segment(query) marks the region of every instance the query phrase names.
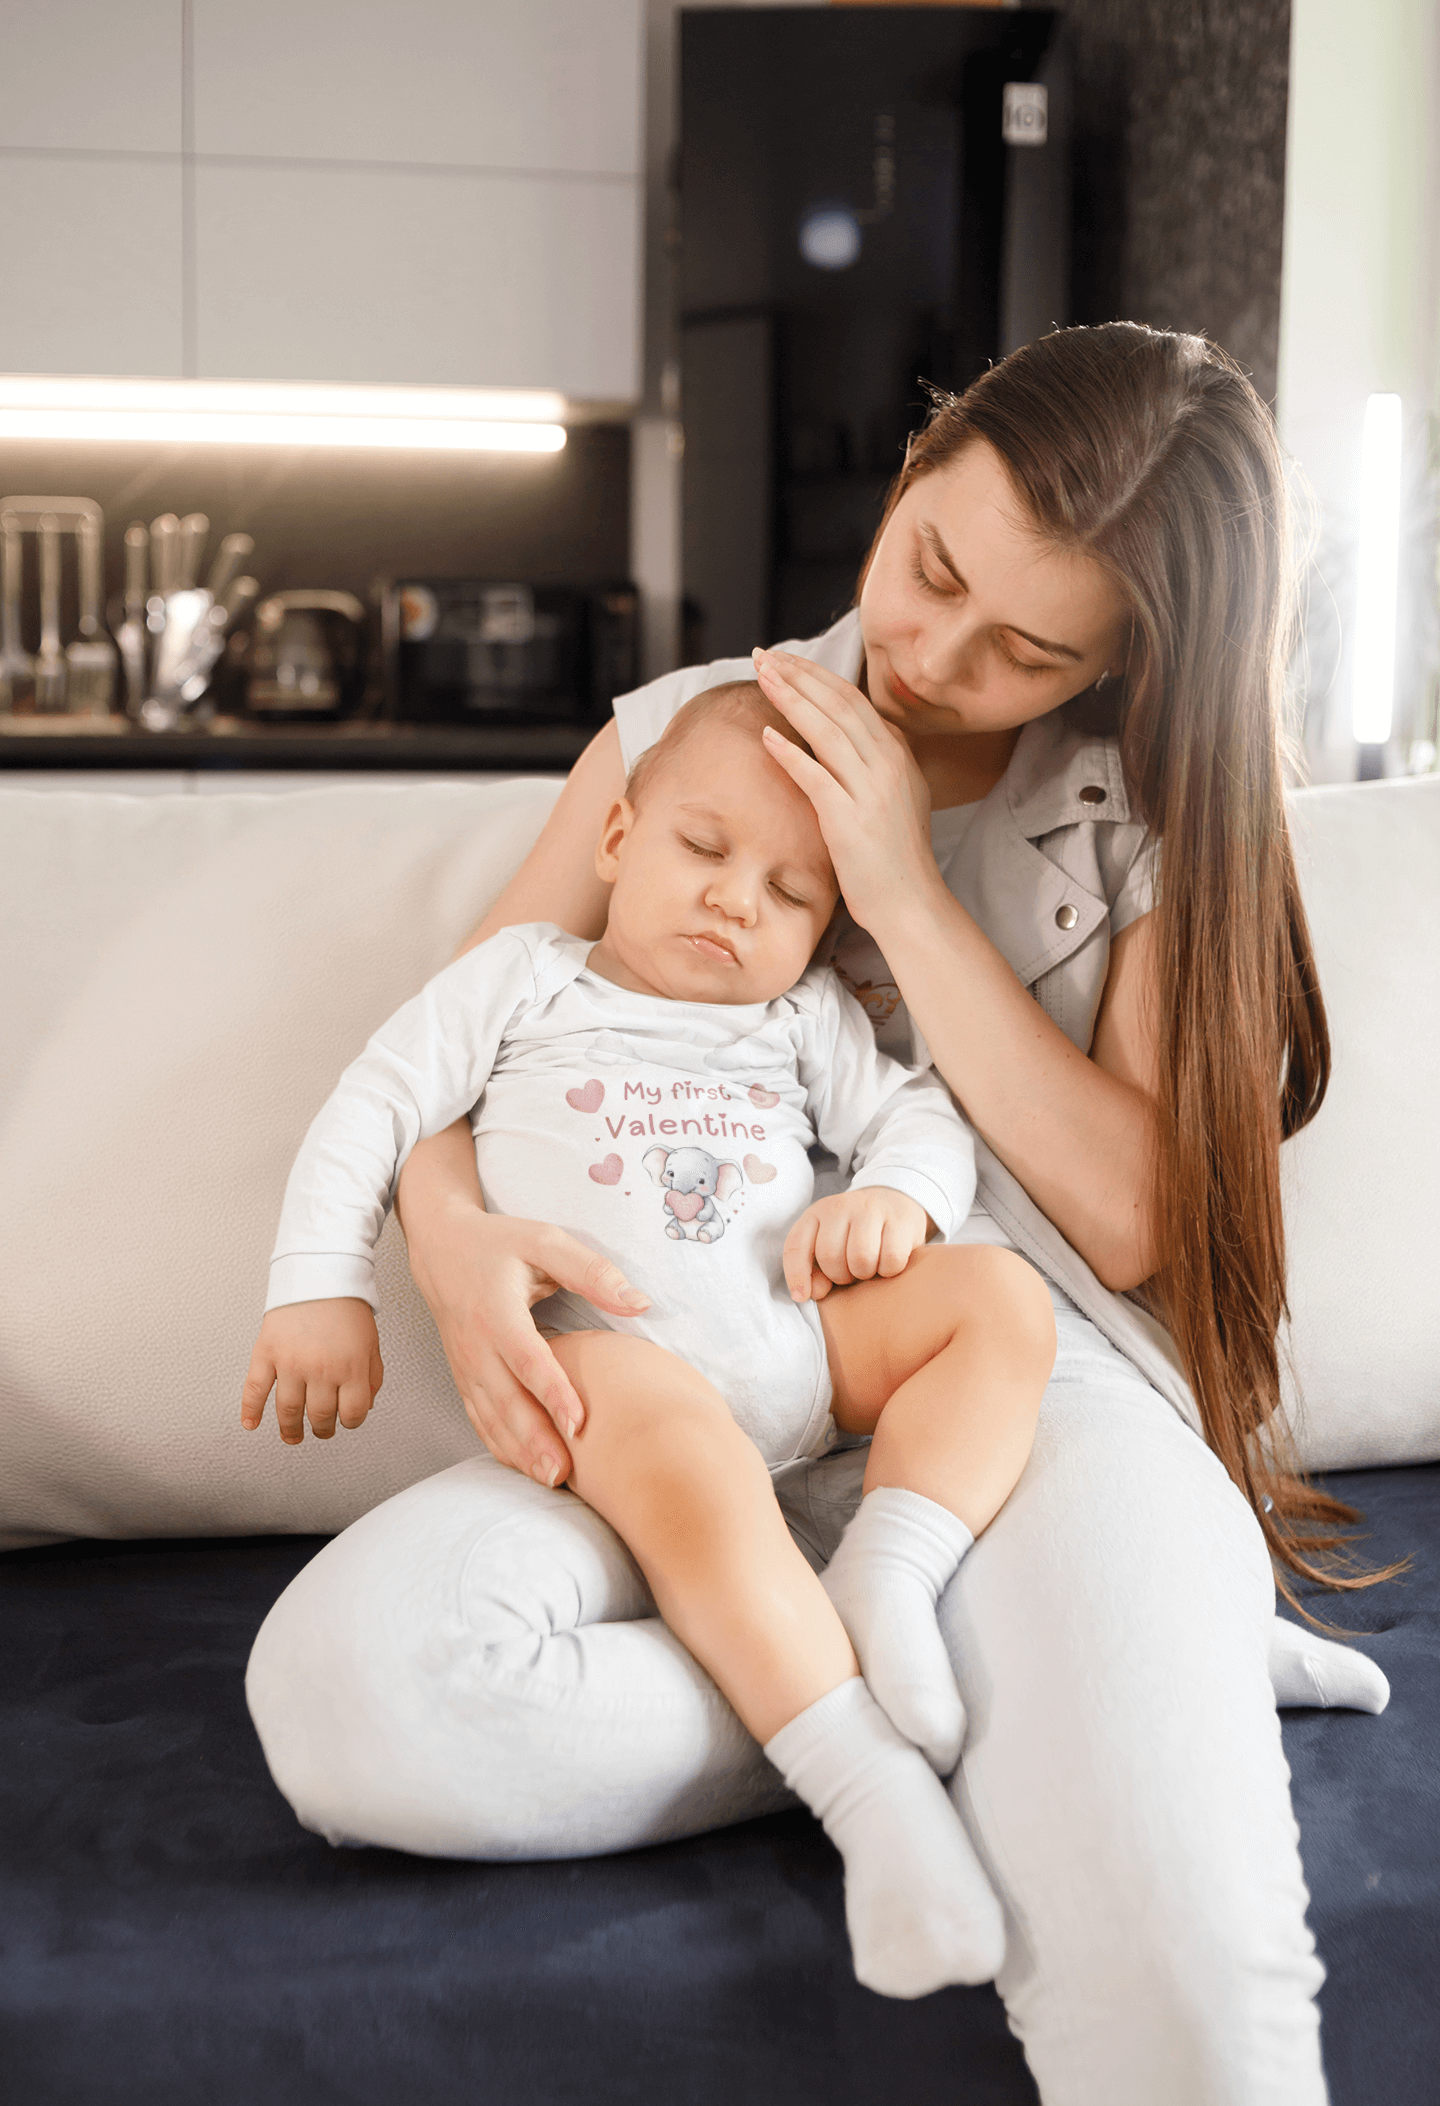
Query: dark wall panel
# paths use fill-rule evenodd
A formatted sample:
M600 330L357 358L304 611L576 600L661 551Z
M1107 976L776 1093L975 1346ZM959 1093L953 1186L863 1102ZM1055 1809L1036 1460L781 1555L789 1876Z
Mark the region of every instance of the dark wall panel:
M1277 367L1290 15L1289 0L1068 0L1075 72L1075 320L1093 322L1122 317L1166 327L1205 331L1248 368L1262 397L1273 401Z

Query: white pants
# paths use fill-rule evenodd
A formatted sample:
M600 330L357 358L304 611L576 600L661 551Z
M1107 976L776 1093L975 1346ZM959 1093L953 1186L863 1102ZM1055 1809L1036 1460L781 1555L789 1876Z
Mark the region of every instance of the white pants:
M997 1983L1047 2106L1322 2106L1317 1993L1320 1984L1266 1654L1275 1596L1261 1532L1220 1464L1143 1380L1068 1303L1058 1312L1059 1352L1027 1472L941 1602L942 1619L971 1723L953 1791L1008 1909L1008 1955ZM787 1804L785 1789L712 1683L658 1619L638 1568L608 1526L568 1492L548 1492L481 1455L395 1496L327 1546L277 1602L255 1643L246 1689L271 1772L303 1824L333 1839L460 1857L522 1859L603 1853L686 1835ZM796 1539L817 1567L831 1552L859 1496L865 1453L851 1450L784 1469L775 1482Z

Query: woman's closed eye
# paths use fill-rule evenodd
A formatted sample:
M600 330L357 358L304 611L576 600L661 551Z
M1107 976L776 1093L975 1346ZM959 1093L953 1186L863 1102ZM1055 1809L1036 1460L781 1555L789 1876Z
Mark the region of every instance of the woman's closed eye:
M938 581L929 574L918 552L912 557L911 574L918 587L932 597L949 598L964 590L957 580L949 579ZM1033 662L1021 658L1010 648L1002 635L996 637L996 648L1003 661L1013 670L1028 674L1039 674L1059 670L1056 666L1048 662Z
M924 591L934 597L949 597L959 588L954 580L941 582L931 577L918 553L912 557L911 574L916 584Z
M1047 662L1034 662L1021 659L1009 647L1002 635L996 639L998 653L1012 669L1029 674L1036 674L1056 671L1058 668Z

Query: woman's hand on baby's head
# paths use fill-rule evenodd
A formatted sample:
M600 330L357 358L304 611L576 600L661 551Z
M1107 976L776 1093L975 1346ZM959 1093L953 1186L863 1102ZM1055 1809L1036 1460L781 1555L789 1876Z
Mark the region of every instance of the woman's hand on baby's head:
M920 1203L893 1188L875 1186L851 1190L818 1200L805 1210L788 1232L782 1255L786 1283L795 1302L823 1299L831 1288L877 1277L893 1277L904 1270L914 1250L924 1245L934 1227Z
M282 1441L293 1446L302 1442L307 1417L316 1438L331 1439L338 1424L352 1430L362 1424L384 1379L375 1317L367 1302L349 1297L288 1304L266 1312L242 1389L241 1424L248 1431L259 1427L272 1386L275 1391L277 1425Z

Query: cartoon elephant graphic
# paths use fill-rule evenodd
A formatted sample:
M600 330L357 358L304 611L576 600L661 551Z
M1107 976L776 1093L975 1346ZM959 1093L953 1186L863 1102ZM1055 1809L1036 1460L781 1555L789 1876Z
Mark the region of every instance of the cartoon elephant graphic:
M703 1149L688 1147L672 1149L657 1146L644 1153L643 1166L652 1179L664 1189L664 1204L667 1214L665 1233L670 1239L714 1243L725 1234L725 1220L715 1202L725 1200L745 1182L740 1166L729 1160L719 1160Z

